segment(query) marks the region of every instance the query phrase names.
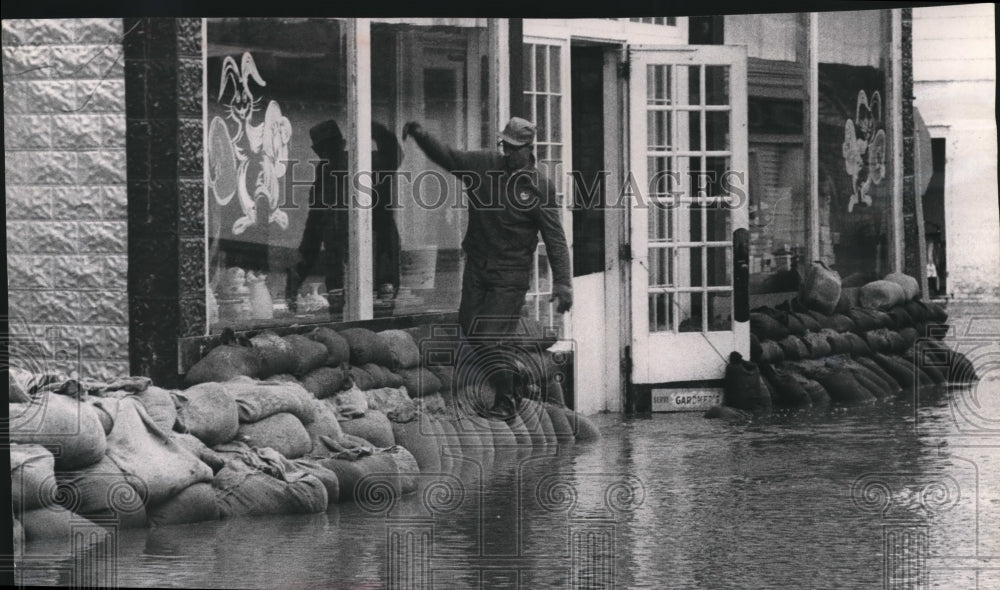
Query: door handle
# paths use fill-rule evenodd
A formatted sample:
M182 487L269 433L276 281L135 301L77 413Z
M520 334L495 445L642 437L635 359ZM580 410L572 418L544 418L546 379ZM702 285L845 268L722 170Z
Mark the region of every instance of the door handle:
M733 232L733 255L734 259L733 278L733 312L735 321L744 322L749 321L749 231L745 228L739 228Z

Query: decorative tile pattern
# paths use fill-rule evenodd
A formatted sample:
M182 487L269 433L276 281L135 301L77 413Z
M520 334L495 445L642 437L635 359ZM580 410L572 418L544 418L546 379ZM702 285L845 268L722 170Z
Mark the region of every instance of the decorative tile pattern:
M67 348L63 365L81 370L84 377L120 376L127 373L128 314L127 297L127 215L125 143L125 74L122 60L121 19L90 19L3 20L5 190L7 203L8 297L12 333L18 329L50 355L59 347ZM66 341L59 345L46 336L59 332ZM81 342L96 346L82 357ZM11 363L29 362L13 354Z
M179 226L181 235L187 237L199 236L204 240L205 222L205 208L204 181L200 179L181 179L178 184L179 208Z
M189 296L204 296L205 288L205 257L204 240L196 238L181 240L179 251L180 258L179 277L182 297Z

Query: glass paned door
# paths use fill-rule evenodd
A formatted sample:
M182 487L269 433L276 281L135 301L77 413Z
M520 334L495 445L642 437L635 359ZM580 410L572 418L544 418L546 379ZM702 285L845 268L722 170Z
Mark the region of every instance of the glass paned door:
M735 349L746 355L749 347L748 323L734 320L734 230L747 227L747 137L745 49L737 47L713 46L672 48L630 47L630 157L633 186L630 212L633 382L646 384L722 378L729 353Z

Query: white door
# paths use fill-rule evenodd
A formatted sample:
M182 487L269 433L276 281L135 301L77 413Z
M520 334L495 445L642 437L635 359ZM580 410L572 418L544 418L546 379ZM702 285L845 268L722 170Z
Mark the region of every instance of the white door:
M747 356L749 347L749 325L747 320L745 243L748 220L747 197L747 118L746 53L744 47L712 46L665 48L629 47L630 77L629 119L630 143L630 216L632 368L631 381L635 384L721 379L730 352L736 350Z

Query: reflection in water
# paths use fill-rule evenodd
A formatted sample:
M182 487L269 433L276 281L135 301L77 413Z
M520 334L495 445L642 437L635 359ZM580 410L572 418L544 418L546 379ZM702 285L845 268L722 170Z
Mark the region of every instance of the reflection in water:
M906 587L921 583L939 588L1000 587L995 530L1000 530L1000 498L995 487L1000 459L996 446L976 444L955 424L954 401L975 394L983 416L1000 416L1000 383L990 374L975 391L923 392L918 406L904 401L880 407L836 411L825 415L794 414L738 427L688 414L630 418L599 416L604 438L600 442L518 458L498 453L482 488L468 480L459 495L437 497L430 512L418 494L402 499L388 514L374 515L355 504L333 505L326 514L265 517L121 532L118 537L117 583L126 586L380 588L425 574L436 588L517 588L582 587L677 588L882 587L884 574ZM33 584L69 584L70 577L56 571L73 563L56 557L29 567L22 581ZM426 531L427 554L416 552L397 562L388 541L401 531ZM28 551L35 556L45 547L34 543Z

